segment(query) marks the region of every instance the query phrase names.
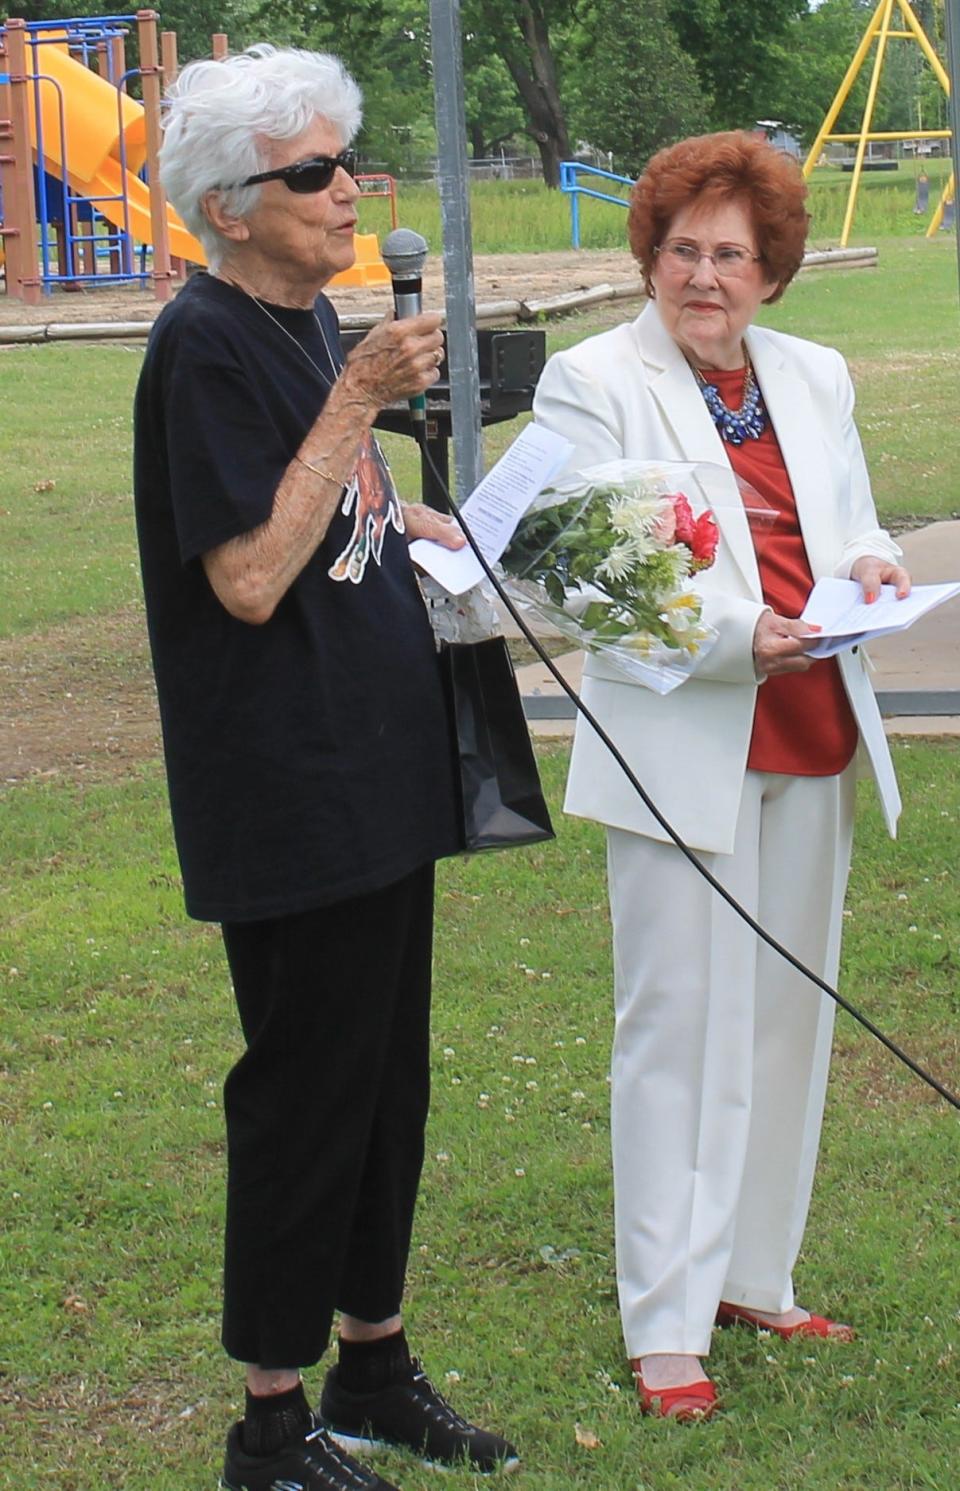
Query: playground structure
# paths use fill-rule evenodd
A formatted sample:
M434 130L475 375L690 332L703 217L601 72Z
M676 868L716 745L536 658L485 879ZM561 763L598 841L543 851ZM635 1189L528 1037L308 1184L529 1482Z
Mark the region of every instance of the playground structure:
M158 13L144 9L135 14L32 23L11 18L0 30L0 263L5 259L7 294L34 306L57 285L67 288L150 281L157 301L171 298L174 279L185 278L189 265L204 265L204 250L167 203L158 175L162 87L176 79L178 66L176 33L158 33ZM389 275L379 256L375 235L356 235L357 263L337 279L338 284L388 284ZM392 222L396 223L396 186L391 176L358 177L363 194L390 196ZM214 59L228 55L228 36L219 32L211 38ZM126 66L126 38L136 29L138 65ZM138 81L143 102L129 96L128 84Z
M867 148L872 142L893 141L917 141L952 138L950 129L875 131L871 129L876 101L889 40L911 40L918 45L947 96L950 92L950 79L914 12L908 0L879 0L876 8L803 166L804 176L808 179L819 160L825 144L831 142L857 145L840 244L846 248L850 236ZM833 133L833 127L874 43L876 47L871 78L860 129L852 133ZM943 222L944 211L954 198L954 176L951 172L927 230L927 237L932 237ZM898 9L901 25L895 27L895 13Z

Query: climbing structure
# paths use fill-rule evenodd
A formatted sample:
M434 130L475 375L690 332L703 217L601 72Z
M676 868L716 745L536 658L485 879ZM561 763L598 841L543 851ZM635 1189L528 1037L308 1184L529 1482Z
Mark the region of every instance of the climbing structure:
M0 264L5 264L7 294L35 305L57 285L72 289L126 281L151 282L157 299L167 300L189 264L204 264L204 251L167 203L159 178L161 92L178 74L176 34L158 33L158 13L143 9L135 14L28 23L13 17L0 27ZM357 234L356 263L332 282L341 285L390 284L374 234ZM395 186L390 177L359 177L376 195L387 181L395 220ZM136 33L138 64L127 67L124 39ZM228 37L218 32L210 41L214 58L227 56ZM142 102L127 93L127 83L138 81Z

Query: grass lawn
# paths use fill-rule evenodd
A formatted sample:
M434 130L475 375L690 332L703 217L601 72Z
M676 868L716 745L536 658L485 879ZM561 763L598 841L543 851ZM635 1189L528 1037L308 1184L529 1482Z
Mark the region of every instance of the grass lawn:
M715 1425L693 1430L639 1421L621 1354L612 1261L607 1084L610 976L601 830L557 815L556 845L441 866L433 1065L434 1101L408 1297L411 1334L433 1373L469 1411L500 1425L522 1445L530 1491L656 1491L692 1486L698 1491L953 1491L960 1424L957 1364L957 1118L841 1015L818 1190L799 1276L804 1300L857 1322L861 1338L850 1348L785 1343L739 1331L716 1334L712 1365L730 1409ZM211 1487L226 1422L239 1405L237 1374L217 1350L223 1159L219 1084L240 1046L216 932L183 920L161 771L153 765L129 780L94 787L24 784L3 799L0 1075L0 1488L47 1482L61 1491L147 1486L159 1491ZM894 848L884 837L870 791L863 794L842 987L938 1073L957 1082L960 945L956 842L960 808L960 752L955 744L914 742L897 750L907 808L904 836ZM408 1491L428 1491L437 1478L394 1456L386 1469ZM541 759L554 806L561 790L566 751L548 746ZM600 1446L577 1444L577 1425ZM475 1484L459 1472L450 1487Z
M470 190L470 209L474 245L478 252L523 252L564 248L571 246L571 199L567 194L548 190L540 180L472 182ZM913 214L919 163L903 162L896 173L864 173L861 178L852 233L854 243L873 243L877 237L914 237L925 232L951 165L946 158L925 162L930 181L930 210L923 218ZM837 168L818 168L810 181L808 203L811 216L811 247L823 247L840 237L852 178ZM580 242L585 249L620 248L626 239L626 210L606 202L580 197ZM401 222L424 235L434 250L443 242L438 194L434 185L400 182L397 190ZM361 231L384 233L391 227L388 200L370 197L360 201ZM580 182L628 203L630 186L583 176Z

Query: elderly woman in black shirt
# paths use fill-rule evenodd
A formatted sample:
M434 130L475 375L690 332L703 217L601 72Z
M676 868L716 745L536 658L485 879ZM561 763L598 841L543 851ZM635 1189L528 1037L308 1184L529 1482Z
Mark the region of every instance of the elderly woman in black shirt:
M227 61L188 66L170 96L160 174L169 197L207 250L209 273L194 276L154 326L136 399L136 503L148 621L161 711L171 804L189 914L221 923L247 1049L225 1082L228 1159L224 1347L247 1366L246 1416L228 1434L223 1488L259 1491L290 1482L308 1491L392 1491L344 1451L387 1441L438 1462L465 1461L482 1472L516 1461L512 1446L455 1415L410 1356L399 1317L428 1103L428 1041L434 860L457 849L445 716L432 638L405 544L413 535L462 542L442 517L400 503L371 429L382 406L424 392L436 379L443 344L436 314L380 323L344 363L335 312L321 290L353 261L357 194L349 143L360 122L360 92L335 58L262 46ZM339 1361L327 1374L318 1416L309 1409L299 1373L325 1352L335 1309L340 1311Z

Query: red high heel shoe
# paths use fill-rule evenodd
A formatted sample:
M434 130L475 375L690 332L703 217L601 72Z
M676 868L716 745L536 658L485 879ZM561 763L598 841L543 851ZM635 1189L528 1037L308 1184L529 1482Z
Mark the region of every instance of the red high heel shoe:
M631 1359L629 1363L635 1379L641 1411L646 1414L683 1423L688 1423L708 1420L720 1406L714 1384L707 1378L686 1385L653 1389L646 1386L642 1376L641 1358Z
M744 1324L761 1331L767 1331L784 1339L789 1339L795 1336L827 1338L843 1342L852 1342L857 1334L851 1326L812 1313L808 1320L789 1325L777 1325L769 1322L745 1307L721 1302L716 1313L716 1323L722 1327Z

